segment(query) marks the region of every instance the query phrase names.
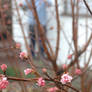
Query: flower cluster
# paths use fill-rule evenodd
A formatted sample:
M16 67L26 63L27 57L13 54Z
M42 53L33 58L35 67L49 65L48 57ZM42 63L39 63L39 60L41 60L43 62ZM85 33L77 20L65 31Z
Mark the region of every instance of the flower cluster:
M37 81L38 86L45 86L45 79L44 81L42 77L40 77Z
M3 64L0 66L2 71L5 72L7 68L7 65L5 64Z
M75 72L76 75L80 75L82 73L80 69L76 69Z
M71 82L72 78L72 76L71 76L67 73L68 74L64 74L61 76L61 80L60 80L62 84L65 84Z
M4 89L8 86L9 82L8 83L6 76L5 78L4 76L0 78L0 90Z
M27 55L27 53L23 52L21 52L19 57L22 59L29 57Z

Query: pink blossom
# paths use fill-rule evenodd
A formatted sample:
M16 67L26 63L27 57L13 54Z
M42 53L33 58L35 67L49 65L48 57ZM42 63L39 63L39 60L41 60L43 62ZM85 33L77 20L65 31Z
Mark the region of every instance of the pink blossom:
M46 70L48 69L44 68L41 70L45 73L48 71Z
M16 43L16 47L18 50L21 46L21 44L20 43Z
M3 64L0 66L3 72L5 72L7 68L7 65L5 64Z
M24 70L25 75L29 75L28 74L33 72L33 69L28 68Z
M2 77L0 80L0 90L4 89L8 86L9 82L8 82L6 77Z
M46 91L51 92L55 92L59 89L57 87L53 87L51 88L50 88Z
M80 75L82 73L80 69L76 69L75 72L75 74Z
M60 80L62 84L67 84L65 83L71 82L72 78L72 76L68 75L68 72L67 74L63 74L61 77L61 80Z
M63 69L66 69L67 67L66 63L65 65L64 63L62 66Z
M45 79L44 81L42 77L40 77L37 82L38 84L38 86L45 86Z
M72 58L72 54L70 54L70 56L69 54L67 58L70 59Z
M21 60L22 59L27 58L27 54L25 52L21 52L20 55Z

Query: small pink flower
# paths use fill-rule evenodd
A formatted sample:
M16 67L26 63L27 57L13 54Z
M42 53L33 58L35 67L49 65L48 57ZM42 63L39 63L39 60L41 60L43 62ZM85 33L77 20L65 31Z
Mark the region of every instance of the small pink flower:
M45 73L48 71L46 70L48 69L44 68L41 70Z
M25 52L21 52L20 54L20 58L23 59L28 57L26 53Z
M44 81L42 77L40 77L37 82L38 84L38 86L45 86L45 79Z
M76 69L75 72L76 75L80 75L82 73L80 69Z
M7 68L7 65L5 64L3 64L0 66L3 72L5 72Z
M28 74L33 72L33 69L28 68L24 70L25 75L29 75Z
M9 82L8 82L6 77L1 77L0 80L0 90L4 89L8 86Z
M70 56L69 54L67 58L70 59L72 58L72 54L70 54Z
M18 50L21 46L21 44L20 43L16 43L16 47Z
M46 91L51 92L55 92L59 89L57 87L53 87L51 88L50 88Z
M71 82L72 78L72 76L68 75L68 72L67 74L63 74L61 77L61 80L60 80L62 84L67 84L65 83Z
M64 63L62 66L63 69L66 69L67 67L66 63L65 65Z

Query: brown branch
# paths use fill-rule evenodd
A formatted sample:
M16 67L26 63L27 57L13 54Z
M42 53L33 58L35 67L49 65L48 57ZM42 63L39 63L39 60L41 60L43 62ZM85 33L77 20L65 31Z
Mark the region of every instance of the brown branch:
M92 38L92 32L87 42L83 48L82 50L78 51L78 58L84 53L89 45L90 42ZM71 67L76 63L79 61L76 62L77 58L76 56L73 61L72 59L69 65L68 64L66 71L68 71L70 67ZM58 73L58 75L62 74L65 70L62 69L56 73Z
M73 40L75 51L76 62L77 61L78 61L78 13L79 15L78 6L78 2L77 0L77 4L75 3L76 2L71 0L72 12L72 19L73 17L72 24L72 30L73 36ZM75 5L76 5L76 10L77 8L76 16L75 13ZM77 62L77 66L79 67L79 63Z
M87 0L83 0L86 7L91 15L92 15L92 12L89 6L86 1Z
M88 60L87 63L86 63L84 68L88 67L89 64L92 57L92 47L90 53Z
M35 4L35 1L33 0L31 0L33 9L33 14L35 18L37 24L37 28L38 27L41 39L45 52L50 60L52 59L52 58L45 43L44 30L40 23L37 12ZM29 7L30 9L30 6Z
M78 52L78 57L80 57L86 50L89 45L90 42L92 38L92 32L91 34L88 41L87 42L82 50ZM69 64L67 69L68 69L76 63L77 63L76 60L78 58L74 57L76 58L70 62L72 63Z
M55 58L55 62L56 62L58 55L59 48L60 44L60 21L59 17L58 4L58 0L55 0L55 5L56 15L57 27L57 40L56 47Z
M30 50L26 37L24 32L24 28L22 24L20 15L19 11L16 0L15 1L16 11L17 11L19 22L23 35L26 47L27 51L29 55L29 62L31 66L35 71L35 73L39 76L40 76L35 67L34 66L32 55L30 52ZM31 62L30 63L30 61L31 61Z
M36 82L37 81L39 77L37 78L20 78L7 76L7 79L10 80L20 81L29 82ZM48 78L42 78L47 81L52 81Z
M91 92L92 84L92 79L86 84L88 84L87 87L87 92Z
M22 31L25 43L28 54L30 55L30 54L29 46L24 32L24 27L23 27L20 15L17 3L17 1L15 0L14 1L16 8L16 9L18 16L18 20Z
M64 85L60 82L53 79L47 74L46 74L48 78L44 78L44 80L54 82L58 88L59 84L62 86L66 86L72 89L77 92L80 92L78 90L70 85L64 84ZM29 82L37 82L38 78L34 78L28 79L30 78L27 79L23 78L11 77L7 76L7 79L10 80L20 81ZM59 87L59 88L63 90L62 87Z
M7 77L8 80L12 80L19 81L32 82L37 80L39 78L29 79L22 78L12 77Z
M49 40L47 39L46 35L45 36L43 32L44 32L44 29L43 26L41 26L40 22L38 22L39 21L39 18L38 18L37 11L36 11L36 6L33 6L33 4L31 6L30 3L28 2L28 0L26 0L26 3L27 3L28 7L32 12L34 16L34 17L37 17L35 19L38 26L38 29L40 29L39 32L41 33L41 37L43 35L44 36L44 39L41 39L43 44L43 40L46 40L46 43L48 45L49 49L51 52L52 55L50 55L54 57L54 53L50 44ZM43 45L43 47L45 47L46 48L46 46ZM48 57L49 54L46 53ZM40 32L41 30L42 32ZM45 41L44 42L45 43ZM34 2L34 1L33 1ZM39 24L38 24L39 23ZM40 25L40 26L39 25Z
M72 89L77 92L80 92L78 90L70 85L64 84L64 86L66 86Z
M78 31L76 27L77 26L76 19L74 12L75 12L75 6L74 8L75 4L75 1L74 4L72 0L71 0L72 12L73 21L72 22L72 27L73 39L75 50L75 55L77 55L77 38L78 32L76 31Z
M58 85L60 84L62 87L61 88L65 86L72 89L73 90L77 92L80 92L78 90L71 85L66 84L62 84L61 82L55 80L54 82L59 84Z
M81 77L81 91L84 92L85 92L85 82L84 84L85 80L85 76L84 73Z
M44 30L40 23L37 12L35 4L35 1L33 0L31 0L33 9L33 14L35 18L39 32L43 46L46 54L47 54L48 58L51 62L53 66L55 72L56 72L58 68L56 64L57 63L53 61L55 61L52 56L48 49L49 48L45 45L48 43L45 43L45 39ZM29 6L29 8L30 8L30 7Z

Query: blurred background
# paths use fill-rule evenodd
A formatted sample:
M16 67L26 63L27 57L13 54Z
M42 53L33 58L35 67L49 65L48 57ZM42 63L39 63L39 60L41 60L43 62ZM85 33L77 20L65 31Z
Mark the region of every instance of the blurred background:
M71 1L69 0L58 0L59 13L61 29L60 36L60 45L58 58L57 63L59 65L66 63L70 64L68 63L70 62L69 59L67 63L67 56L73 52L74 50L72 35L72 12ZM80 50L85 43L89 37L91 33L90 27L91 29L92 21L91 16L88 11L82 0L79 0L78 7L79 11L78 9L79 14L78 19L78 46ZM48 19L47 26L47 37L49 40L54 50L56 46L57 29L56 21L55 6L55 1L53 0L51 0L52 5L49 7L47 7L47 15ZM24 41L23 36L23 34L21 30L20 26L18 22L18 16L16 10L14 10L15 8L14 1L12 1L12 6L13 4L12 8L14 8L13 11L13 38L16 42L20 42L22 45L21 49L22 51L26 51L27 52ZM25 32L26 38L28 38L28 25L29 25L27 20L28 16L26 11L25 13L20 7L19 4L23 2L23 0L19 0L18 2L17 0L17 3L19 10L21 18ZM86 56L84 53L80 59L81 61L81 66L83 66L88 58L90 49L91 49L91 42L90 45L87 50L86 52ZM88 3L91 9L92 4L91 0L87 0ZM75 7L77 7L77 5L76 0L75 1L75 5L76 3ZM76 12L77 8L76 10L75 8L75 14ZM27 39L28 41L29 44L29 39ZM70 45L71 43L71 47Z
M84 47L87 43L89 39L89 38L92 34L92 17L89 12L84 3L83 0L49 0L51 3L51 5L46 7L47 17L47 21L46 25L47 31L46 36L48 40L52 50L53 50L54 54L48 49L49 53L50 51L51 58L50 58L47 56L46 58L38 59L42 56L38 56L38 57L34 59L33 57L34 64L40 74L41 72L42 76L44 76L41 71L41 69L45 67L48 71L51 76L55 75L55 72L53 68L54 65L52 61L55 60L57 65L56 66L61 68L63 64L69 65L75 58L75 50L74 41L73 37L77 36L77 47L78 52L81 52ZM30 49L28 49L26 45L30 46L29 28L29 24L28 20L30 16L29 15L27 11L25 11L21 8L24 0L0 0L0 65L4 63L8 65L7 74L9 76L25 78L33 78L36 76L32 75L24 76L24 69L25 69L30 66L28 62L27 58L23 59L20 58L20 52L24 52L28 54L29 56L29 52L31 53ZM46 91L46 88L42 89L35 84L31 83L23 82L10 81L11 83L8 89L1 91L4 92L27 92L28 89L28 92L41 92ZM92 66L92 40L91 40L87 48L81 56L79 57L78 58L79 67L78 67L77 62L73 67L72 65L72 70L70 67L70 71L72 71L71 75L72 74L74 73L73 68L74 70L76 66L77 67L79 68L83 70L90 67L87 66ZM84 89L85 89L87 84L89 83L89 79L91 79L91 71L92 73L91 67L88 72L87 70L87 73L76 81L75 79L74 84L74 86L80 90L81 90L83 85L82 85L79 83L84 83ZM57 7L58 5L58 10L60 26L60 42L58 51L59 51L58 55L55 53L57 46L58 23L56 13L56 5L55 1L57 1L58 2ZM92 0L87 0L87 2L91 10L92 10ZM35 54L37 56L39 51L38 48L38 44L36 44L35 49L36 49ZM18 42L21 46L21 48L18 48L17 50L16 45ZM73 35L73 31L76 31L77 29L77 33ZM32 62L32 58L31 60L28 56L29 61ZM73 21L73 18L75 16L75 21ZM71 56L72 54L72 56L69 60L69 55ZM73 8L74 10L74 16L73 15ZM86 78L86 82L85 83L82 81L85 81ZM57 55L56 59L55 56L55 55ZM1 73L2 73L1 69L0 72ZM32 87L34 91L32 91ZM70 90L70 92L74 92L72 91ZM80 92L84 92L83 90ZM45 45L48 47L50 46ZM26 84L27 86L27 87L25 86ZM46 1L48 0L43 0ZM74 8L73 6L74 3ZM74 27L75 29L72 28ZM49 86L48 84L48 86L47 89ZM31 84L31 88L30 86Z

